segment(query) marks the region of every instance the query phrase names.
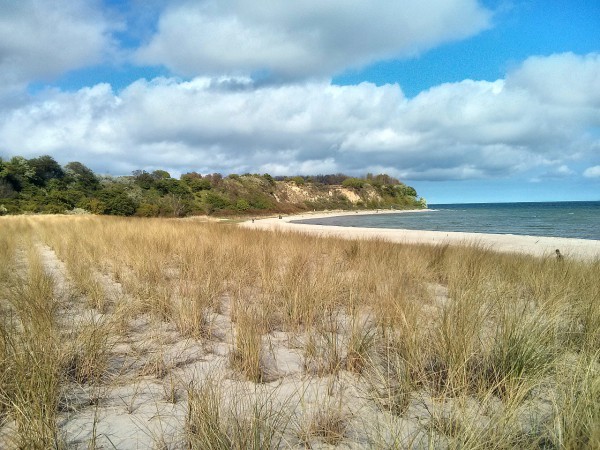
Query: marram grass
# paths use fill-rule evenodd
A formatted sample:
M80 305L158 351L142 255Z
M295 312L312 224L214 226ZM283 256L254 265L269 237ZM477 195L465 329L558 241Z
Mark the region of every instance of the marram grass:
M11 448L60 448L68 446L66 409L86 406L69 405L75 389L106 390L125 384L124 373L171 383L169 404L184 408L173 448L280 448L321 445L373 448L600 448L600 300L600 263L500 254L479 246L398 245L382 241L355 241L243 229L234 225L182 220L26 216L0 219L0 445ZM215 347L225 349L212 358L222 362L215 375L197 371L183 389L176 388L173 380L190 375L184 366L166 360L182 342L192 343L207 354ZM134 341L127 344L139 353L140 362L120 367L114 343L125 335ZM283 351L299 360L295 373L276 365ZM161 352L150 353L137 337L160 341ZM89 422L90 442L95 444L102 413ZM50 265L44 253L52 252L63 265ZM151 361L160 361L161 372L147 370ZM243 392L239 407L235 407L233 392ZM167 338L155 330L170 329Z

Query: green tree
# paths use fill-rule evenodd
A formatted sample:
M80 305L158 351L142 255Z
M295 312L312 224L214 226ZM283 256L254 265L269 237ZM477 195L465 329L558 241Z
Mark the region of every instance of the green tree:
M165 178L157 181L156 186L157 190L163 195L172 194L182 197L189 197L191 193L189 187L184 183L182 181L171 178Z
M210 213L229 208L231 204L229 200L218 194L210 190L206 195L205 199L207 204L209 214Z
M4 163L0 177L10 184L15 191L20 191L30 184L32 179L35 175L35 172L26 159L20 156L16 156Z
M193 192L199 192L205 190L210 190L211 186L210 181L204 178L200 179L195 179L191 181L189 185Z
M418 196L416 191L413 187L401 184L403 185L398 185L398 189L402 195L407 196L414 197Z
M171 178L171 174L170 176L169 172L162 170L154 170L151 175L156 180L160 180L169 179Z
M143 189L148 190L155 186L156 180L151 174L143 170L137 170L132 172L134 178L134 182Z
M43 155L29 160L28 163L34 173L32 179L33 183L39 186L45 186L50 179L60 179L64 178L65 174L61 166L49 155Z
M64 165L65 173L69 181L85 192L91 192L97 190L99 187L99 181L93 171L80 162L74 161Z
M17 196L18 195L11 183L4 179L0 178L0 198L13 198Z
M111 215L128 216L133 215L137 209L137 205L127 194L122 187L118 186L103 190L98 193L98 198L104 205L104 210L102 213Z
M6 179L7 169L7 165L0 156L0 198L14 198L17 194L11 183Z
M210 180L195 172L192 172L181 175L180 180L184 183L194 192L199 192L203 190L211 190L211 185Z

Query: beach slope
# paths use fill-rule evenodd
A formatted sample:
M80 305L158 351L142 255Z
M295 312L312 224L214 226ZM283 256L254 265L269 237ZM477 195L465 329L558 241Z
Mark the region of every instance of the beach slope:
M331 226L291 223L294 221L351 214L355 216L355 212L338 212L312 213L262 219L244 222L241 226L257 229L289 231L311 234L326 237L331 236L349 239L383 239L392 242L442 245L446 244L459 245L480 245L495 251L528 254L536 256L555 256L555 252L558 248L564 257L588 260L600 259L600 240L595 240L521 235L433 231L398 229L368 228ZM407 211L380 211L379 214L400 214ZM372 210L357 214L373 214Z

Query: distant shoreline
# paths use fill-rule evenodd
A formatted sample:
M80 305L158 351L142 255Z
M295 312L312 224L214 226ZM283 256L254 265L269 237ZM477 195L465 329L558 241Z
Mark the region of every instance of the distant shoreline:
M553 256L558 248L564 256L584 260L591 260L600 259L600 240L523 235L456 232L400 229L332 226L296 223L300 220L351 215L386 214L398 214L410 212L433 211L429 209L413 210L326 211L307 213L270 218L258 218L253 221L249 220L239 225L247 228L298 232L316 235L324 237L336 237L348 239L381 239L396 243L442 245L446 244L459 245L480 245L495 251L511 253L527 254L540 257Z
M315 219L333 217L364 215L385 214L397 214L421 212L426 212L435 211L435 209L423 208L425 209L390 210L392 209L362 210L353 210L355 211L340 210L322 211L306 212L284 216L282 216L282 220L289 222L294 222L309 219Z

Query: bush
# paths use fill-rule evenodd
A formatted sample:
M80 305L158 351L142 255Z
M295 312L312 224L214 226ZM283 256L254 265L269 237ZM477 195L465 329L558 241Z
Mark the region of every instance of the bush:
M304 185L305 183L305 181L303 177L299 176L294 176L296 177L289 178L289 182L290 181L294 183L298 186Z
M274 207L274 206L271 200L267 197L263 195L257 194L250 196L248 200L251 207L255 209L268 209Z
M355 189L360 189L364 186L365 182L364 180L357 178L348 178L342 182L342 186Z
M273 186L275 185L275 181L271 175L267 173L266 173L261 176L269 183L269 184Z
M158 205L146 203L142 203L137 209L135 213L136 216L143 217L155 217L159 215L159 209Z
M231 206L231 204L228 199L225 198L218 194L213 192L210 192L206 195L205 200L207 204L209 214L210 213L219 210L225 209Z
M99 196L105 206L104 214L124 216L131 216L136 212L137 206L135 202L127 195L125 191L118 188L103 190Z
M84 209L88 210L93 214L103 214L106 209L106 205L102 201L97 198L92 198L88 200L88 201L81 205Z
M416 191L413 187L405 185L399 185L397 187L400 194L406 196L414 197L418 196Z
M193 179L191 180L187 183L192 191L195 192L199 192L205 190L209 190L211 189L211 185L209 180L205 178L199 178L197 179Z
M188 197L192 194L186 184L178 180L170 178L166 178L161 180L156 183L156 187L161 194L165 195L170 194L174 194L183 197Z
M247 211L250 207L250 205L247 200L243 199L239 199L236 203L236 209L239 211Z

